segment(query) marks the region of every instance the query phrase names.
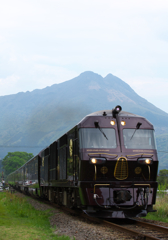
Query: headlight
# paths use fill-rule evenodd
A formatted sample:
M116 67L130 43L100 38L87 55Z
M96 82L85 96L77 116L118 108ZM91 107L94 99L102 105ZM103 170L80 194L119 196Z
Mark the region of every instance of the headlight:
M121 125L124 126L126 125L126 122L125 121L121 121Z
M151 164L152 160L148 159L146 159L145 162L147 164Z
M90 160L92 164L96 164L97 162L98 161L94 158L93 158Z
M90 158L90 162L89 160L90 164L104 164L106 162L106 158Z
M113 120L111 121L110 122L111 125L115 125L115 121Z
M143 164L149 165L153 164L153 159L151 158L138 158L138 163Z

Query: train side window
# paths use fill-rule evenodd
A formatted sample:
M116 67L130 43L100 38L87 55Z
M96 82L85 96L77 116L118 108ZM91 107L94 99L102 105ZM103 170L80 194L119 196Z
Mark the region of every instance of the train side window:
M63 135L58 141L58 160L59 158L58 163L57 170L58 178L62 180L65 179L66 179L67 175L67 134Z

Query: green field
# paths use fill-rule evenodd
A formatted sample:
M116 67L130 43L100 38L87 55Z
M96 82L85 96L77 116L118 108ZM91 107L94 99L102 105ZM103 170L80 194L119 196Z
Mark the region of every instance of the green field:
M168 195L163 193L158 193L157 195L156 204L154 205L154 209L158 211L157 212L149 213L148 213L147 217L144 218L157 221L165 222L168 223Z
M18 239L27 240L52 240L50 239L57 240L55 239L62 240L70 240L69 236L59 236L54 233L56 227L51 229L49 218L51 215L50 210L44 211L35 210L28 202L26 197L23 198L9 192L0 192L0 230L1 228L0 235L0 240ZM168 194L158 194L156 203L154 207L158 212L150 213L144 218L152 220L159 221L168 223Z
M57 236L54 232L56 229L51 228L49 220L51 213L48 211L42 211L36 210L28 203L26 198L19 197L14 194L7 192L0 192L0 230L1 228L0 235L0 240L18 239L27 240L48 240L52 239L65 240L71 239L67 236Z

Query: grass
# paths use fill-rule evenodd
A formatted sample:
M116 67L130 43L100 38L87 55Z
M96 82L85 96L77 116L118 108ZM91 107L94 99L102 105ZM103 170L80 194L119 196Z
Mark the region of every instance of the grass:
M51 228L49 221L51 214L49 211L40 211L35 209L27 202L26 198L19 197L14 194L7 192L0 192L0 230L1 228L0 235L0 240L18 239L27 240L56 240L54 239L63 240L67 240L71 239L67 236L59 236L53 233L56 229Z
M156 204L154 205L154 209L158 211L157 212L149 213L148 214L145 218L148 219L158 221L160 221L168 223L168 195L163 193L158 193L160 194L157 194Z

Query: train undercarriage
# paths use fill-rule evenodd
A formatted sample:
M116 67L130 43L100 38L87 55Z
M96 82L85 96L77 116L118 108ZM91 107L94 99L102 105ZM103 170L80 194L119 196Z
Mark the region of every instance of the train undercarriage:
M79 187L76 186L72 187L56 187L42 186L39 188L34 188L31 186L15 186L16 189L29 195L33 195L42 198L46 199L59 205L63 205L69 208L78 208L82 209L85 213L92 217L107 218L116 218L139 217L146 216L148 212L154 212L153 208L154 200L156 197L156 193L155 189L157 189L156 182L150 183L135 183L128 186L129 183L124 182L122 186L114 187L112 186L118 182L112 183L95 183L91 182L89 183L81 182Z

